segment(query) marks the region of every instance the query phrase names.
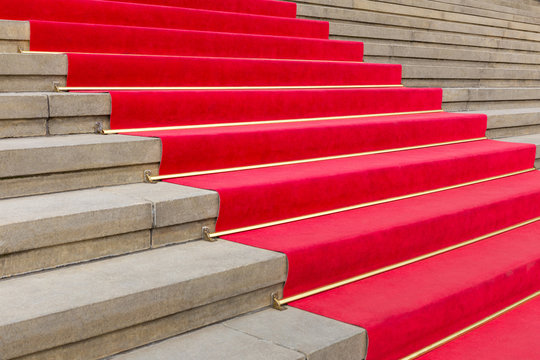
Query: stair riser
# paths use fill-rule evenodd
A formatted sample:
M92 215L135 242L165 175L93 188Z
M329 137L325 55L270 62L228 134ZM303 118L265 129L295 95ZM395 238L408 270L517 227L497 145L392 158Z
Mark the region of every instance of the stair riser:
M20 357L19 360L36 360L47 358L62 360L71 360L78 357L82 354L89 359L96 359L105 357L187 332L269 306L271 294L281 292L282 284L269 287L233 297L171 315L92 338L61 346L48 350Z
M458 102L443 102L443 109L446 111L455 112L466 111L491 110L510 109L527 108L540 107L540 100L533 100L511 101L493 100L495 101L480 101Z

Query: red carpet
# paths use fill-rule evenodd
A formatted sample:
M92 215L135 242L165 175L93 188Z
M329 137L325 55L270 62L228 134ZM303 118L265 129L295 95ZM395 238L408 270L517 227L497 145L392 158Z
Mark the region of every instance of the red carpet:
M31 50L69 52L68 86L99 87L230 87L221 89L182 89L167 91L111 91L112 104L111 127L117 129L197 125L197 128L138 132L131 135L161 137L163 148L161 175L378 151L374 154L171 179L169 182L219 191L220 207L217 230L226 230L377 201L381 203L348 211L222 236L228 240L287 254L289 264L285 296L297 294L464 242L540 216L540 174L536 171L507 176L534 167L535 146L484 140L486 115L441 113L442 89L387 87L401 83L401 66L362 63L363 43L328 40L328 23L294 19L296 4L265 0L52 0L45 6L38 0L0 0L0 18L31 20ZM293 302L292 306L367 328L369 339L368 360L395 359L411 354L540 289L540 242L536 241L540 223L533 223L485 240ZM429 359L529 358L538 347L528 329L538 329L538 325L537 300L422 357ZM312 86L304 89L231 89L240 86ZM438 191L389 202L390 198L434 190ZM507 340L515 351L497 350ZM365 85L369 88L343 88Z
M110 1L119 1L131 3L154 4L152 5L174 6L188 8L194 8L220 11L246 13L273 16L296 17L296 4L291 2L268 0L229 0L225 1L205 0L107 0Z
M476 330L455 340L450 343L419 358L423 360L443 360L452 359L471 360L484 359L497 360L520 359L538 359L540 352L540 342L538 338L540 331L540 297L536 298L507 313ZM538 227L534 230L531 226L531 230L538 231ZM530 233L531 237L537 235Z

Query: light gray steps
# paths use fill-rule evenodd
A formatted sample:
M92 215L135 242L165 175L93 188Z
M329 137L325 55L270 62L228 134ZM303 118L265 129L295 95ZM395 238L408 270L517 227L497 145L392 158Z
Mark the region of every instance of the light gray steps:
M370 25L355 23L330 22L330 38L341 40L348 40L389 44L408 45L406 46L417 45L439 47L442 45L458 49L464 49L491 50L496 49L533 52L540 53L540 43L538 42L474 35L418 29L387 27L389 26Z
M159 139L119 135L80 134L73 135L0 139L0 162L2 166L0 172L0 199L97 187L142 182L144 170L151 170L156 173L161 159L161 144Z
M218 193L167 183L147 184L143 183L127 185L0 200L0 265L0 278L33 271L104 257L123 254L167 245L200 239L203 225L214 229L219 205Z
M0 53L17 53L21 49L25 50L29 50L30 34L30 26L28 22L22 21L0 20Z
M485 113L488 117L488 122L486 135L490 138L498 138L533 134L540 133L540 108L520 108L516 109L485 110L475 111L470 111L474 113Z
M365 52L364 61L371 63L396 63L406 65L452 66L465 66L491 68L520 69L524 70L529 69L536 70L540 69L540 54L494 50L494 51L473 50L448 48L444 47L434 47L393 45L374 43L365 43Z
M251 359L255 360L278 359L342 360L365 359L368 338L364 329L290 307L285 312L268 309L246 315L157 343L123 354L115 356L113 360L144 360L148 359L171 360L181 359L190 360L219 360L223 359L238 360Z
M197 241L63 268L0 281L0 358L50 359L100 358L234 317L241 314L271 305L271 293L280 291L285 280L287 267L285 255L226 241L209 242Z
M67 77L68 65L67 55L59 54L4 54L0 53L0 92L15 92L38 91L55 91L55 83L59 86L65 86Z
M540 88L528 87L515 87L511 88L443 88L443 109L447 111L459 111L490 110L540 107Z
M498 140L509 142L520 143L525 143L534 144L536 147L536 155L535 166L536 168L540 168L540 134L536 133L538 134L522 135L523 136L506 137Z
M507 6L509 4L503 5L500 3L488 1L464 0L442 0L441 2L456 4L483 9L487 9L495 11L502 13L507 13L536 18L540 17L540 14L538 14L538 7L529 7L528 5L524 4L516 6L512 5L511 7Z
M508 87L514 86L519 87L533 86L540 87L540 66L537 70L525 69L483 68L479 67L449 66L431 66L405 65L402 72L403 82L404 86L417 87Z
M402 28L418 30L426 30L449 33L474 35L487 37L513 39L521 41L525 40L535 42L540 41L539 26L531 26L531 31L527 31L508 29L507 21L498 21L492 20L490 24L486 25L478 24L482 20L471 19L471 23L465 23L462 18L458 17L454 19L443 18L442 20L435 18L422 18L418 17L413 14L397 14L376 12L377 5L370 1L365 3L362 10L357 8L362 6L362 2L355 4L356 9L346 8L326 7L314 5L305 5L303 4L298 6L298 15L302 17L321 19L333 21L361 23L367 25L381 25L385 28ZM339 34L331 31L331 34Z
M104 128L109 128L110 124L111 100L109 94L101 93L69 93L47 92L23 92L19 93L0 93L0 138L21 137L89 133L95 133L96 123L101 123Z
M335 7L370 10L378 12L413 16L423 18L453 21L514 29L518 30L535 31L538 21L534 18L508 13L447 3L430 0L357 0L353 2L349 0L303 0L295 2L303 4L307 4L331 6Z

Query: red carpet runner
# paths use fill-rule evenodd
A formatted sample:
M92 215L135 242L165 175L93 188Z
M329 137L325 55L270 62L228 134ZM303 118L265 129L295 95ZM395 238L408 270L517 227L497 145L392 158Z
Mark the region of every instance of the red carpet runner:
M222 238L287 254L290 269L283 296L292 296L369 272L361 280L291 302L292 306L367 328L369 337L368 359L396 359L412 354L502 309L540 289L540 223L540 174L534 170L535 146L485 140L486 116L479 114L454 114L441 112L442 90L401 88L401 66L362 63L363 43L328 40L328 23L295 19L295 4L268 0L49 0L46 7L38 0L0 0L0 18L31 21L31 50L69 52L69 87L182 87L174 90L112 90L112 129L136 129L129 134L160 137L164 146L160 175L226 169L217 173L175 175L169 182L219 191L220 211L216 231L234 230ZM422 359L534 358L539 344L533 338L539 325L537 299L427 354ZM234 229L352 206L354 209L246 231ZM177 128L150 131L143 128L166 126Z

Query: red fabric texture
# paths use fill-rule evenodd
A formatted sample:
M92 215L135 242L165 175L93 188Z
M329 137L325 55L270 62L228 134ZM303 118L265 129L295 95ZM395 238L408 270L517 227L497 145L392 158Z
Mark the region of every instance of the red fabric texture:
M231 12L246 13L271 16L296 17L296 4L292 2L267 0L229 0L225 1L205 0L107 0L110 1L115 1L158 5L167 6L174 6L188 8L192 8Z
M67 55L69 60L68 86L150 86L239 86L320 85L393 85L401 83L401 65L379 64L370 64L355 62L296 61L286 60L198 57L145 56L119 55L71 54Z
M235 33L257 34L326 39L329 34L329 26L327 22L279 17L213 11L185 8L156 6L141 4L93 0L47 0L45 7L43 0L0 0L0 18L12 20L35 20L130 26L193 30Z
M304 59L346 61L362 61L363 51L363 43L356 42L288 37L213 32L128 26L102 25L31 20L31 35L30 49L36 51L49 51L128 54L143 54L228 57L296 59Z
M224 236L228 240L266 249L286 253L289 263L289 270L285 290L286 296L293 295L402 261L498 230L516 223L540 216L540 173L532 172L502 179L350 211L272 227ZM369 292L359 292L357 297L362 297ZM353 310L345 307L344 311Z
M540 329L540 297L536 297L528 302L466 334L435 350L419 358L421 360L445 360L449 359L472 360L484 359L495 360L524 359L538 359L540 352L540 343L539 339ZM526 228L527 234L523 234L534 240L540 230L539 226L531 226Z
M402 112L440 109L442 89L414 89L389 88L385 89L279 90L246 90L154 91L111 91L113 107L111 117L111 126L118 129L157 126L254 121L327 116L354 115L391 112Z
M217 226L217 230L224 230L313 213L356 204L443 187L530 168L534 161L535 147L528 144L514 144L485 140L476 142L358 157L235 172L199 176L169 180L170 182L218 191L220 195L220 211Z
M401 358L437 341L521 299L539 289L540 265L540 244L538 237L540 226L539 222L463 248L321 294L295 302L293 306L329 317L366 327L369 338L368 360ZM442 359L493 359L486 352L475 358L467 354ZM521 205L536 208L535 213L539 215L539 208L527 199ZM537 342L525 346L524 353L530 353L537 346ZM511 356L506 359L536 359L537 356L524 358ZM534 197L536 204L540 200L537 193ZM538 188L538 173L534 184ZM528 338L532 335L517 334ZM501 337L490 341L502 341Z
M487 119L483 114L432 113L428 114L390 116L264 125L150 132L142 132L134 135L159 137L162 142L163 153L160 168L160 174L166 174L233 167L312 158L429 144L484 137Z

